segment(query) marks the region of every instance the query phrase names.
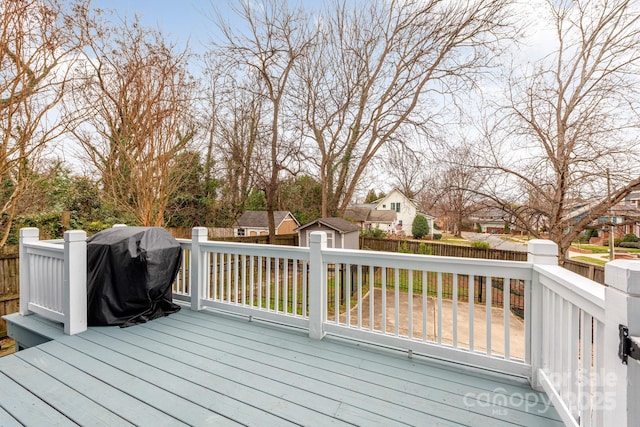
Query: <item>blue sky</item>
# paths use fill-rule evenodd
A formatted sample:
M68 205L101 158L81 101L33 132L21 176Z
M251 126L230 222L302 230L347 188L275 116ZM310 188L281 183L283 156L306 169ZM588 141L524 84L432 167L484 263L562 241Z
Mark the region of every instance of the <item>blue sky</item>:
M196 51L201 51L203 46L217 29L207 15L213 15L213 10L211 4L208 0L93 0L92 4L94 8L113 9L120 17L131 17L136 13L140 15L145 25L160 29L166 34L170 34L172 38L182 44L188 40L191 47ZM226 15L229 7L226 1L215 0L211 2Z

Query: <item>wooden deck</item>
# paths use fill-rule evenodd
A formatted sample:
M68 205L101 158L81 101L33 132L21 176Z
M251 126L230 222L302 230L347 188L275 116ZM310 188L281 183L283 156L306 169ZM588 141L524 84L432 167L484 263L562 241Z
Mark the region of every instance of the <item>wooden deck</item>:
M333 338L310 340L305 332L205 311L197 313L184 308L179 313L141 325L127 328L93 327L80 335L64 336L60 327L33 315L19 319L53 340L0 359L0 426L115 425L254 425L258 426L309 425L418 425L529 426L562 425L556 412L544 394L532 391L526 381L418 357L408 358L407 354Z

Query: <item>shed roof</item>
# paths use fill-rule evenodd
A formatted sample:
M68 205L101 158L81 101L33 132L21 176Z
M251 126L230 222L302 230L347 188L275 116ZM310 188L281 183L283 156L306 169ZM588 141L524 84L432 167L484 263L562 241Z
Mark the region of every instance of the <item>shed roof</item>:
M344 234L345 233L357 231L360 230L358 226L342 218L332 217L328 218L320 218L313 221L298 228L294 231L300 231L308 228L316 224L323 225L334 230Z

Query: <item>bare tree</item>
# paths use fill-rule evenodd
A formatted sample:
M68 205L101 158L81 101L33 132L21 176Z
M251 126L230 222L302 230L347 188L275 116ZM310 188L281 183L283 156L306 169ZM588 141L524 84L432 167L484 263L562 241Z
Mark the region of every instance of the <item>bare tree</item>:
M640 67L640 15L637 2L622 0L610 1L547 1L547 13L555 35L555 49L523 70L514 67L509 81L508 106L491 115L502 119L485 122L482 152L486 159L485 167L493 173L487 193L502 207L510 212L518 223L527 227L537 237L544 231L559 245L559 255L563 260L572 241L591 223L640 185L637 135L639 124L637 111L640 87L637 78ZM582 217L571 219L571 210L588 205ZM609 168L614 190L608 196L606 182Z
M505 0L482 0L470 2L443 2L436 0L393 1L354 3L336 0L333 7L318 23L320 34L311 54L307 55L298 70L301 82L299 108L309 133L316 145L309 157L316 157L320 180L323 184L323 216L342 214L350 201L365 170L384 145L391 142L398 143L403 135L417 129L428 136L438 122L437 115L462 88L473 88L475 75L491 62L490 49L506 29Z
M469 162L473 159L471 147L465 142L458 146L449 146L442 150L437 162L433 166L435 170L432 190L430 194L434 209L445 222L445 227L457 236L461 236L464 220L474 213L480 206L480 199L478 192L482 187L484 177L481 170Z
M84 150L85 158L99 173L104 194L109 203L116 208L134 215L140 224L150 226L163 226L167 205L180 186L182 174L174 166L179 154L188 149L194 133L191 114L194 101L194 82L187 70L189 55L187 48L179 50L166 39L161 32L143 27L136 18L133 22L124 21L112 27L104 23L88 23L84 30L91 39L90 47L86 51L86 65L78 79L74 94L74 104L83 114L83 125L73 131Z
M295 135L296 127L286 123L287 118L292 116L287 111L291 94L291 82L294 66L304 55L310 44L310 39L305 30L306 19L301 9L290 9L285 0L264 0L258 2L244 1L233 9L246 25L246 32L218 21L226 42L215 47L220 56L244 73L241 89L260 97L262 110L259 117L267 124L258 137L254 162L256 185L265 193L268 216L270 240L275 236L275 224L273 212L277 209L277 191L285 172L294 172L296 165L295 160L299 151L300 137Z
M0 186L0 247L6 243L21 198L28 190L44 149L66 131L68 123L67 117L60 115L58 110L69 81L69 74L78 50L82 45L82 40L77 38L73 32L74 16L86 14L87 2L63 2L55 0L5 0L0 7Z
M406 142L389 143L381 159L378 166L384 173L393 179L396 187L408 197L412 199L425 190L430 176L429 158L426 153L413 148Z
M229 211L230 219L236 219L244 211L246 201L255 184L256 176L263 172L258 169L258 151L257 147L261 133L262 97L237 87L235 81L231 78L225 78L220 84L221 90L216 93L218 108L213 118L216 128L213 145L223 176L223 181L221 191L221 201Z

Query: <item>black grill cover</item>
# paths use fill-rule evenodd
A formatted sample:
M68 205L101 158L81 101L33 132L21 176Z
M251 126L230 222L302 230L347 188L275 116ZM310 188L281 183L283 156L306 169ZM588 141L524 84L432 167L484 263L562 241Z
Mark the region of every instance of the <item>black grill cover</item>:
M88 322L89 326L118 325L123 327L141 323L179 311L180 307L172 302L172 284L180 268L182 252L179 243L165 229L157 227L121 227L104 230L87 239L87 262Z

